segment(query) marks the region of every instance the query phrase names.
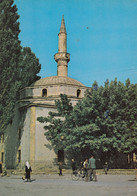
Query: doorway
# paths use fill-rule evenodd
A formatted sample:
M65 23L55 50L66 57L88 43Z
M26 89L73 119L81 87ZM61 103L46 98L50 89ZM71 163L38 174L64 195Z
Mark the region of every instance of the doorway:
M59 150L58 153L58 162L64 162L64 150Z

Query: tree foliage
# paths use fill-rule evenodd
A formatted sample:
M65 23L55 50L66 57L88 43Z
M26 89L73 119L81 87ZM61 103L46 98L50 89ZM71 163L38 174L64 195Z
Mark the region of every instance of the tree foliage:
M41 117L37 119L41 122L48 122L45 127L46 131L45 136L49 139L56 150L63 148L69 158L76 157L78 161L83 160L88 157L93 153L103 162L113 159L113 162L119 154L124 153L131 153L136 152L137 140L137 85L130 84L130 80L128 79L125 85L116 79L110 82L106 80L104 87L98 85L96 81L93 85L91 89L87 91L84 98L80 101L73 107L72 106L70 100L68 100L66 95L62 95L60 100L56 101L57 113L50 112L48 117ZM115 162L115 167L117 164Z
M40 71L41 64L40 66L39 61L31 51L31 49L27 47L25 48L22 47L20 41L18 37L20 32L18 18L19 20L19 16L17 12L17 8L13 0L1 0L0 3L0 132L3 132L7 125L11 120L13 116L13 110L15 106L15 104L18 98L18 93L20 89L31 84L33 82L39 78L35 75Z

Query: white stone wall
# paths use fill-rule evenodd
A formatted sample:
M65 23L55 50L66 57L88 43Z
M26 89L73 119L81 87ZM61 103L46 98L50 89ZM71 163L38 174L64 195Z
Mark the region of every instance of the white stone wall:
M38 98L42 97L42 91L43 89L47 89L47 97L54 96L52 97L59 96L61 94L66 94L68 96L73 97L77 97L77 90L81 90L81 94L80 98L84 97L84 94L87 88L86 87L82 87L67 85L52 85L48 86L42 86L35 88L37 87L33 88L29 88L31 87L25 88L23 91L22 89L20 97L21 99L26 98L31 98L29 97Z
M36 107L36 136L35 134L36 141L36 145L35 160L38 161L45 161L46 164L46 161L48 165L48 163L52 163L55 158L56 158L56 154L54 152L52 148L50 149L46 146L50 145L50 142L47 140L45 135L43 134L47 131L42 127L44 127L44 123L39 123L41 122L37 121L37 118L42 116L43 117L49 116L48 115L49 111L54 111L52 112L56 111L55 109L51 108Z

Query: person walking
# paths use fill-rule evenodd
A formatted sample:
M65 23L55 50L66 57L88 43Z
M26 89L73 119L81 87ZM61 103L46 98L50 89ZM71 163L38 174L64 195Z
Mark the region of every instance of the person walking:
M105 162L104 167L104 171L107 176L108 168L108 164L109 163Z
M31 167L28 161L27 160L25 167L25 178L27 181L28 183L28 179L31 183L30 174L32 171Z
M0 160L0 174L2 177L2 162Z
M62 172L63 166L62 162L59 162L59 177L61 175L62 177Z
M137 162L134 163L135 173L135 178L137 181Z
M76 163L73 158L72 161L71 165L73 174L74 174L77 168L76 167Z
M96 183L97 181L96 168L96 163L94 162L96 162L94 157L93 156L92 154L91 157L89 160L88 170L88 174L85 181L87 182L89 179L91 175L92 174L93 174L93 178Z

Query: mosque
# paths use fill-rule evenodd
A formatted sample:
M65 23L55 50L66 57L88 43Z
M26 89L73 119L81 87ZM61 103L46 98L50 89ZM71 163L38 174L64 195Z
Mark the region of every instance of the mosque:
M45 133L44 124L37 121L37 118L41 116L48 116L49 111L56 112L55 100L59 99L60 94L66 94L71 101L74 106L78 100L82 99L87 88L80 82L72 78L68 77L68 63L70 60L70 55L67 51L67 36L65 24L63 16L62 18L60 30L58 37L58 52L54 56L54 58L57 63L57 76L54 76L43 78L35 82L30 86L25 88L20 91L20 99L16 104L15 111L15 115L13 119L7 129L7 136L6 134L1 137L0 146L0 160L5 164L6 168L20 168L24 167L25 162L29 161L33 168L37 167L41 168L46 167L52 167L56 163L61 160L65 160L65 155L63 150L59 150L56 154L50 146L50 142L46 138L44 134Z

